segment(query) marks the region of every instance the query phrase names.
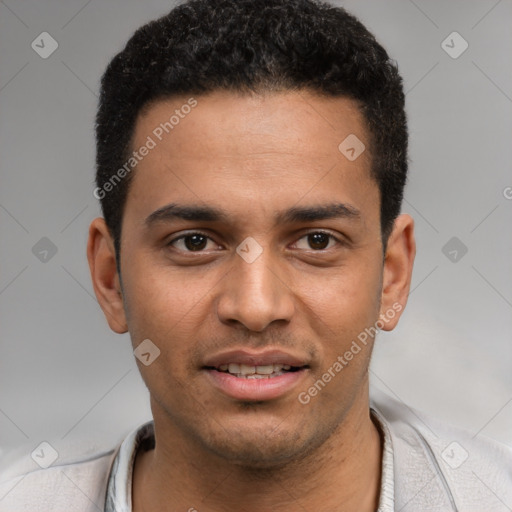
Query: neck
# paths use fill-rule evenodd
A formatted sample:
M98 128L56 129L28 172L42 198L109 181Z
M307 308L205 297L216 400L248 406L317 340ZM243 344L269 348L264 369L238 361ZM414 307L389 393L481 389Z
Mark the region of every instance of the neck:
M370 417L367 387L361 400L356 400L346 417L329 439L313 452L301 459L271 468L256 468L234 464L204 450L177 427L168 424L154 406L156 446L154 450L138 455L135 464L133 482L133 510L137 512L145 510L186 510L202 512L233 511L259 512L278 509L284 512L300 509L322 511L342 510L346 512L374 512L378 506L380 483L382 445L379 432Z

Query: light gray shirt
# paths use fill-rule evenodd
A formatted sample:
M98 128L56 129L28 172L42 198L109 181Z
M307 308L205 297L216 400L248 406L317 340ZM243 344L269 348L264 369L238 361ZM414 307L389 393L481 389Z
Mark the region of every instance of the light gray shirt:
M473 436L469 433L431 419L376 390L372 390L371 412L381 430L384 441L380 498L378 512L512 512L512 448L485 438ZM104 510L108 512L131 512L132 474L137 449L149 449L154 442L152 422L134 430L116 449L100 453L88 453L84 447L77 447L77 453L63 454L56 464L46 469L39 469L29 455L0 475L0 512L98 512ZM200 503L195 508L201 510Z

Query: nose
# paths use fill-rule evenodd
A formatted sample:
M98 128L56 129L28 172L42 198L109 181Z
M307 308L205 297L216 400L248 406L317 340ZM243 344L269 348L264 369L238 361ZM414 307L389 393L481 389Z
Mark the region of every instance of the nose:
M233 267L226 275L222 281L220 296L217 303L217 313L221 322L228 324L238 323L243 325L249 330L256 332L261 332L274 322L289 322L293 316L294 308L293 293L289 285L284 280L276 258L272 258L269 250L263 250L262 254L254 261L250 263L236 255Z

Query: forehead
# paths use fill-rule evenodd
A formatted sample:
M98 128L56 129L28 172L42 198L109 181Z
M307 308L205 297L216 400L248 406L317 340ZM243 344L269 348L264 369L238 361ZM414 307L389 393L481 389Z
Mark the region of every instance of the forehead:
M142 110L136 124L134 141L136 146L144 141L147 135L152 135L156 143L162 142L181 147L175 158L192 147L195 155L197 151L221 153L232 158L267 152L275 148L280 153L285 149L293 149L294 154L320 157L337 152L339 143L349 135L356 134L362 139L367 139L363 118L356 101L343 97L328 97L304 91L265 92L260 94L218 91L205 95L176 97L154 102ZM181 144L190 136L194 132L193 144ZM308 140L310 144L300 144Z
M275 211L275 203L290 207L301 201L336 203L340 201L352 203L374 198L378 187L370 175L370 150L363 118L356 103L351 99L326 97L305 91L246 94L221 91L206 95L177 97L156 102L144 109L137 121L132 146L134 150L146 146L152 147L137 164L128 199L131 204L138 196L140 206L154 209L183 198L190 202L203 202L223 208L258 206L259 212ZM352 148L357 153L366 148L353 160L354 152L345 153Z

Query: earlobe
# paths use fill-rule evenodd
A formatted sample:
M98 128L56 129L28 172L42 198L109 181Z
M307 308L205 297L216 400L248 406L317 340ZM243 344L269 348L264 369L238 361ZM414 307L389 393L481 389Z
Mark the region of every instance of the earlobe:
M96 297L105 315L111 329L115 332L121 334L127 332L127 324L122 295L119 275L117 271L115 250L113 241L108 228L103 218L97 218L92 221L89 230L89 235L87 247L87 256L93 285Z
M416 251L416 246L414 236L414 221L409 215L403 214L398 216L395 221L393 230L389 237L386 250L384 263L382 289L380 317L383 321L383 330L392 330L397 324L402 312L406 305L410 287L414 260Z

